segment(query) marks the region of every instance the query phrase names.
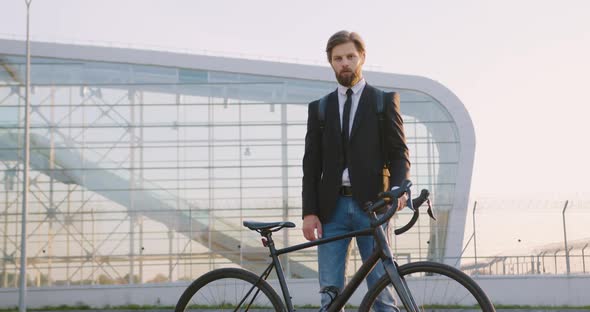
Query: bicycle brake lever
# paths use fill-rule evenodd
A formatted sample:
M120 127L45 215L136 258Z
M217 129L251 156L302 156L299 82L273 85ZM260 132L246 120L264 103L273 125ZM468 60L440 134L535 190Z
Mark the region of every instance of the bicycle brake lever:
M427 199L427 203L428 207L427 212L430 217L434 220L436 221L437 220L435 216L434 215L433 207L432 207L430 199Z

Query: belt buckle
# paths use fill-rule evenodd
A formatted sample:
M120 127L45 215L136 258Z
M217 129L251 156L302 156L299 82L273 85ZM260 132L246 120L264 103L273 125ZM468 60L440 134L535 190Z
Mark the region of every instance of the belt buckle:
M352 187L350 186L341 186L340 190L340 194L343 196L347 197L351 197L352 195Z

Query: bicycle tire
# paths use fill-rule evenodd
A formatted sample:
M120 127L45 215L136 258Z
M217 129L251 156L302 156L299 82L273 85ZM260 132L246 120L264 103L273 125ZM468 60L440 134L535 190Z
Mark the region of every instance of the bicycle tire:
M270 285L258 276L251 272L243 269L235 268L222 268L207 273L195 280L188 286L179 299L175 308L175 312L182 312L201 309L209 309L209 311L222 311L226 310L239 311L285 311L284 305L278 295ZM256 301L250 306L252 298ZM235 309L240 303L239 308Z
M426 261L404 264L398 268L399 273L402 279L406 280L414 299L422 312L427 308L435 308L439 307L456 308L466 308L488 312L494 312L495 308L486 294L476 282L466 274L451 266L439 263ZM385 274L368 292L363 299L360 306L359 311L370 311L376 298L386 286L390 284L389 277ZM407 279L412 274L417 274L419 275L415 280ZM461 302L454 302L455 298L449 295L457 295ZM437 293L444 290L444 294ZM470 294L471 299L467 298Z

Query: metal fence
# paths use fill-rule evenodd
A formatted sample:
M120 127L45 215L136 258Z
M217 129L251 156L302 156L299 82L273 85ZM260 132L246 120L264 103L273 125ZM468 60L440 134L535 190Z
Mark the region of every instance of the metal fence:
M588 227L590 223L590 200L479 200L472 203L466 227L464 248L461 264L462 269L472 274L503 275L544 274L590 274L590 231Z

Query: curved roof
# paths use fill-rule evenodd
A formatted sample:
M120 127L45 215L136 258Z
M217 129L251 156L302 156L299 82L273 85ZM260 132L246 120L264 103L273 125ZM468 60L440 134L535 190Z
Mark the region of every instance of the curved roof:
M31 42L31 55L38 57L134 64L202 70L266 76L330 82L334 81L333 71L327 66L319 66L233 58L136 49L40 42ZM475 138L473 125L471 119L464 106L457 96L442 84L426 77L369 71L363 71L364 75L371 84L378 87L412 90L428 94L443 105L457 125L462 146L475 146ZM25 41L0 39L0 54L15 55L25 55Z

